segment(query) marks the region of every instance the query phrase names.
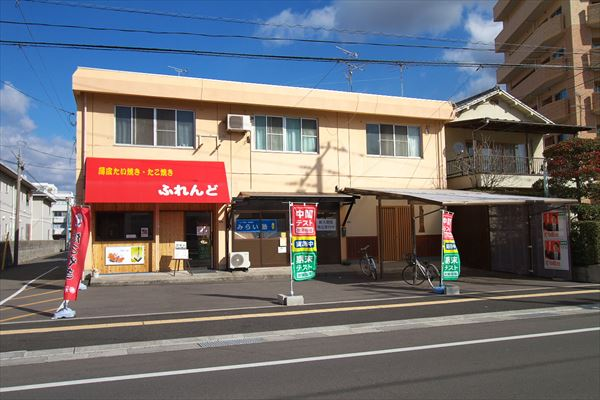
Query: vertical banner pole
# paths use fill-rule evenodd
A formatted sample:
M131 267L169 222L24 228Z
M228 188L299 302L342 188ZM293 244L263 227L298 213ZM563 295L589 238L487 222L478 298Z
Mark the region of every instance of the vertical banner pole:
M382 201L381 197L378 197L378 213L377 218L378 224L377 228L378 232L378 259L380 271L379 272L379 279L383 279L384 268L383 261L384 256L383 251L383 218Z
M75 206L71 208L71 229L70 242L67 257L67 270L63 295L64 301L53 316L53 319L64 318L71 318L75 317L76 313L68 307L68 302L77 300L78 290L82 287L81 282L89 239L90 229L90 207Z
M292 224L292 209L293 203L289 201L288 206L289 228L289 238L288 238L290 246L290 295L294 297L293 284L293 255L294 255L292 251L293 246L292 239L292 231L293 233Z
M441 258L440 267L440 286L443 286L443 272L444 252L444 233L443 235L444 229L444 224L443 220L444 214L447 210L447 206L444 206L441 210L442 215L440 221L441 221L442 229L441 228L442 234Z

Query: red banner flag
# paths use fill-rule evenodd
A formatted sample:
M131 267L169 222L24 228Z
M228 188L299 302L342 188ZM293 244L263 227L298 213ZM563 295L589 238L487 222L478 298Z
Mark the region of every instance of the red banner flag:
M71 233L69 249L67 257L67 271L64 292L64 300L68 301L72 301L76 300L83 272L89 237L89 222L90 210L88 207L74 206L71 209Z
M316 236L316 229L317 207L316 205L302 205L292 204L292 236Z

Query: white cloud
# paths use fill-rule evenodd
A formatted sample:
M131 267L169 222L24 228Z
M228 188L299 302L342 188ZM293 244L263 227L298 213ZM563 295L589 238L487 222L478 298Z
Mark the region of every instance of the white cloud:
M50 139L37 133L37 125L29 115L31 105L30 99L12 87L5 84L0 90L0 145L3 163L14 170L16 169L14 153L16 154L20 147L25 166L25 176L31 183L44 182L54 183L61 190L74 191L75 173L74 155L72 151L73 143L58 136L54 136Z
M337 0L330 5L309 11L295 12L290 9L286 9L266 21L267 25L261 27L258 33L262 35L283 38L322 38L331 36L337 31L346 31L382 32L406 34L441 34L459 25L465 4L472 4L468 1L429 1L425 0L413 1L391 1L387 0L353 1ZM268 43L272 44L284 45L292 42L280 41ZM308 27L319 27L324 29L312 29Z
M495 38L502 28L502 24L493 21L489 10L486 11L479 7L474 7L467 15L465 23L465 29L469 36L467 46L474 47L492 49ZM459 100L491 88L496 85L496 68L481 68L477 69L472 68L460 68L460 70L467 80L465 88L452 96L452 100ZM446 50L443 55L443 59L447 61L474 63L503 63L503 55L490 51Z
M266 21L267 25L262 26L259 30L259 35L281 38L290 38L295 37L299 38L306 37L314 37L323 38L327 37L331 34L327 29L333 28L335 24L335 9L331 6L302 13L296 13L289 9L284 10ZM278 45L282 45L290 43L286 41L276 41L269 44ZM311 29L306 27L324 28L326 29Z
M10 135L17 133L22 133L26 134L31 132L37 128L35 124L28 115L28 113L30 106L30 100L24 95L5 83L4 85L0 90L0 112L2 119L0 122L0 126L7 129L6 133L3 128L3 133Z

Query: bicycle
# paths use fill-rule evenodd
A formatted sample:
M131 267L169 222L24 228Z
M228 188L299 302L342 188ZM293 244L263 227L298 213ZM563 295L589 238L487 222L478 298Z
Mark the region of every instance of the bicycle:
M377 265L373 257L368 255L367 249L371 246L367 245L360 249L361 253L360 266L361 271L367 276L372 277L375 281L377 278Z
M434 282L439 282L440 276L439 270L437 268L434 264L427 262L424 264L417 258L415 254L407 254L407 259L408 265L402 270L402 277L405 282L410 285L413 286L419 285L427 280L433 289L434 286Z

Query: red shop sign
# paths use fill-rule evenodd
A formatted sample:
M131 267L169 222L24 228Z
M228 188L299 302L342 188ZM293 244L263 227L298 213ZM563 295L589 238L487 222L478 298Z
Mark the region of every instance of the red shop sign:
M86 178L85 203L230 203L224 162L155 160L92 158L86 159Z
M292 209L292 236L316 236L316 229L317 205L302 205L292 204L291 211Z

